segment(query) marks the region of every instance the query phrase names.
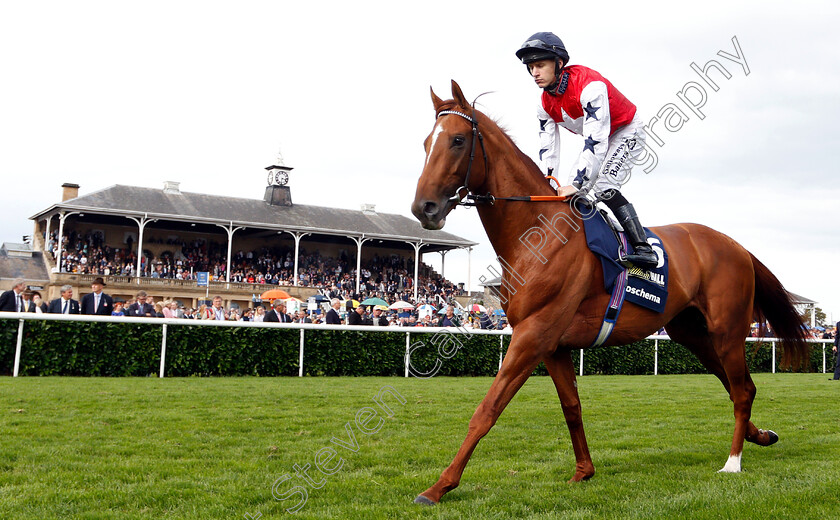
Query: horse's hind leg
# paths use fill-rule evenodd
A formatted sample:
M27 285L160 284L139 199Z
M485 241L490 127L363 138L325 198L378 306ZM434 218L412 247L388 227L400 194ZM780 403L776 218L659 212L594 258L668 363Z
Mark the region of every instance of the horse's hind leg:
M747 369L743 335L735 333L732 337L710 334L706 327L706 320L698 309L692 308L686 310L671 321L666 327L670 337L693 352L705 367L720 380L729 394L734 406L734 413L736 421L729 459L720 472L739 472L744 440L764 446L770 445L778 441L778 436L770 430L760 430L750 421L751 409L756 392L756 388Z
M591 478L596 472L588 448L583 426L581 409L574 366L571 358L570 351L558 349L553 355L544 360L546 366L556 388L569 431L576 460L576 470L570 482L585 480Z

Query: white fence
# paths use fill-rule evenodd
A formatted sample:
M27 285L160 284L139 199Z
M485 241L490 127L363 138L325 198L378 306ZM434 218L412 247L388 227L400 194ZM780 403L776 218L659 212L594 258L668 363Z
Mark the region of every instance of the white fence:
M300 329L299 354L299 377L303 377L305 335L307 331L343 330L392 334L404 334L406 338L405 363L405 378L409 376L411 334L435 334L439 333L489 335L499 336L499 367L501 367L504 349L504 337L512 335L512 330L490 330L430 327L386 327L310 324L278 323L203 320L76 315L0 312L0 319L19 321L14 361L13 376L18 378L25 323L27 321L67 321L121 323L144 323L162 326L162 332L159 377L164 377L165 371L167 332L169 326L194 326L255 328ZM671 340L668 336L652 335L645 339L654 341L654 375L658 375L658 364L659 342ZM776 346L777 338L755 338L747 337L746 342L762 341L772 343L772 372L776 373ZM808 342L822 344L823 374L827 372L827 352L826 345L834 341L815 339ZM581 348L579 374L583 376L584 352Z

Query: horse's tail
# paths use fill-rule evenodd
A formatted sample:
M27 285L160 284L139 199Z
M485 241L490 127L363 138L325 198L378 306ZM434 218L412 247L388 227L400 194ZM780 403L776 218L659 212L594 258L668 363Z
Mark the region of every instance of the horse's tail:
M771 271L751 254L755 277L754 312L756 321L761 325L765 319L770 323L774 336L782 340L782 355L779 367L797 369L807 366L810 356L810 345L806 340L806 336L801 317L795 308L789 294Z

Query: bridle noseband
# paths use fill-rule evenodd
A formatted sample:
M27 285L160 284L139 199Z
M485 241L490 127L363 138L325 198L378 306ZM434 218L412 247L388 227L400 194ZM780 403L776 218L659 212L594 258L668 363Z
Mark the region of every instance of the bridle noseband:
M483 196L477 196L470 193L469 184L472 166L475 154L475 143L477 138L481 147L486 171L488 162L482 134L478 129L478 122L473 106L473 115L471 116L459 111L451 110L445 110L441 111L437 114L437 118L449 114L454 114L462 117L471 123L472 127L472 135L471 148L467 171L463 185L456 189L455 193L447 200L455 205L474 206L479 203L486 202L494 203L491 195ZM466 195L462 198L459 193L463 190L466 190Z

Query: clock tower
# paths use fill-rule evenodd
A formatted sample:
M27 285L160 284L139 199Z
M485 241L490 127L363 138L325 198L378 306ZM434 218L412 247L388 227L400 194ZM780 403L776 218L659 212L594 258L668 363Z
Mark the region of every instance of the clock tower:
M292 205L290 190L288 184L290 171L294 168L285 166L282 155L278 152L276 164L266 167L267 173L267 185L264 197L264 201L271 205L290 206Z

